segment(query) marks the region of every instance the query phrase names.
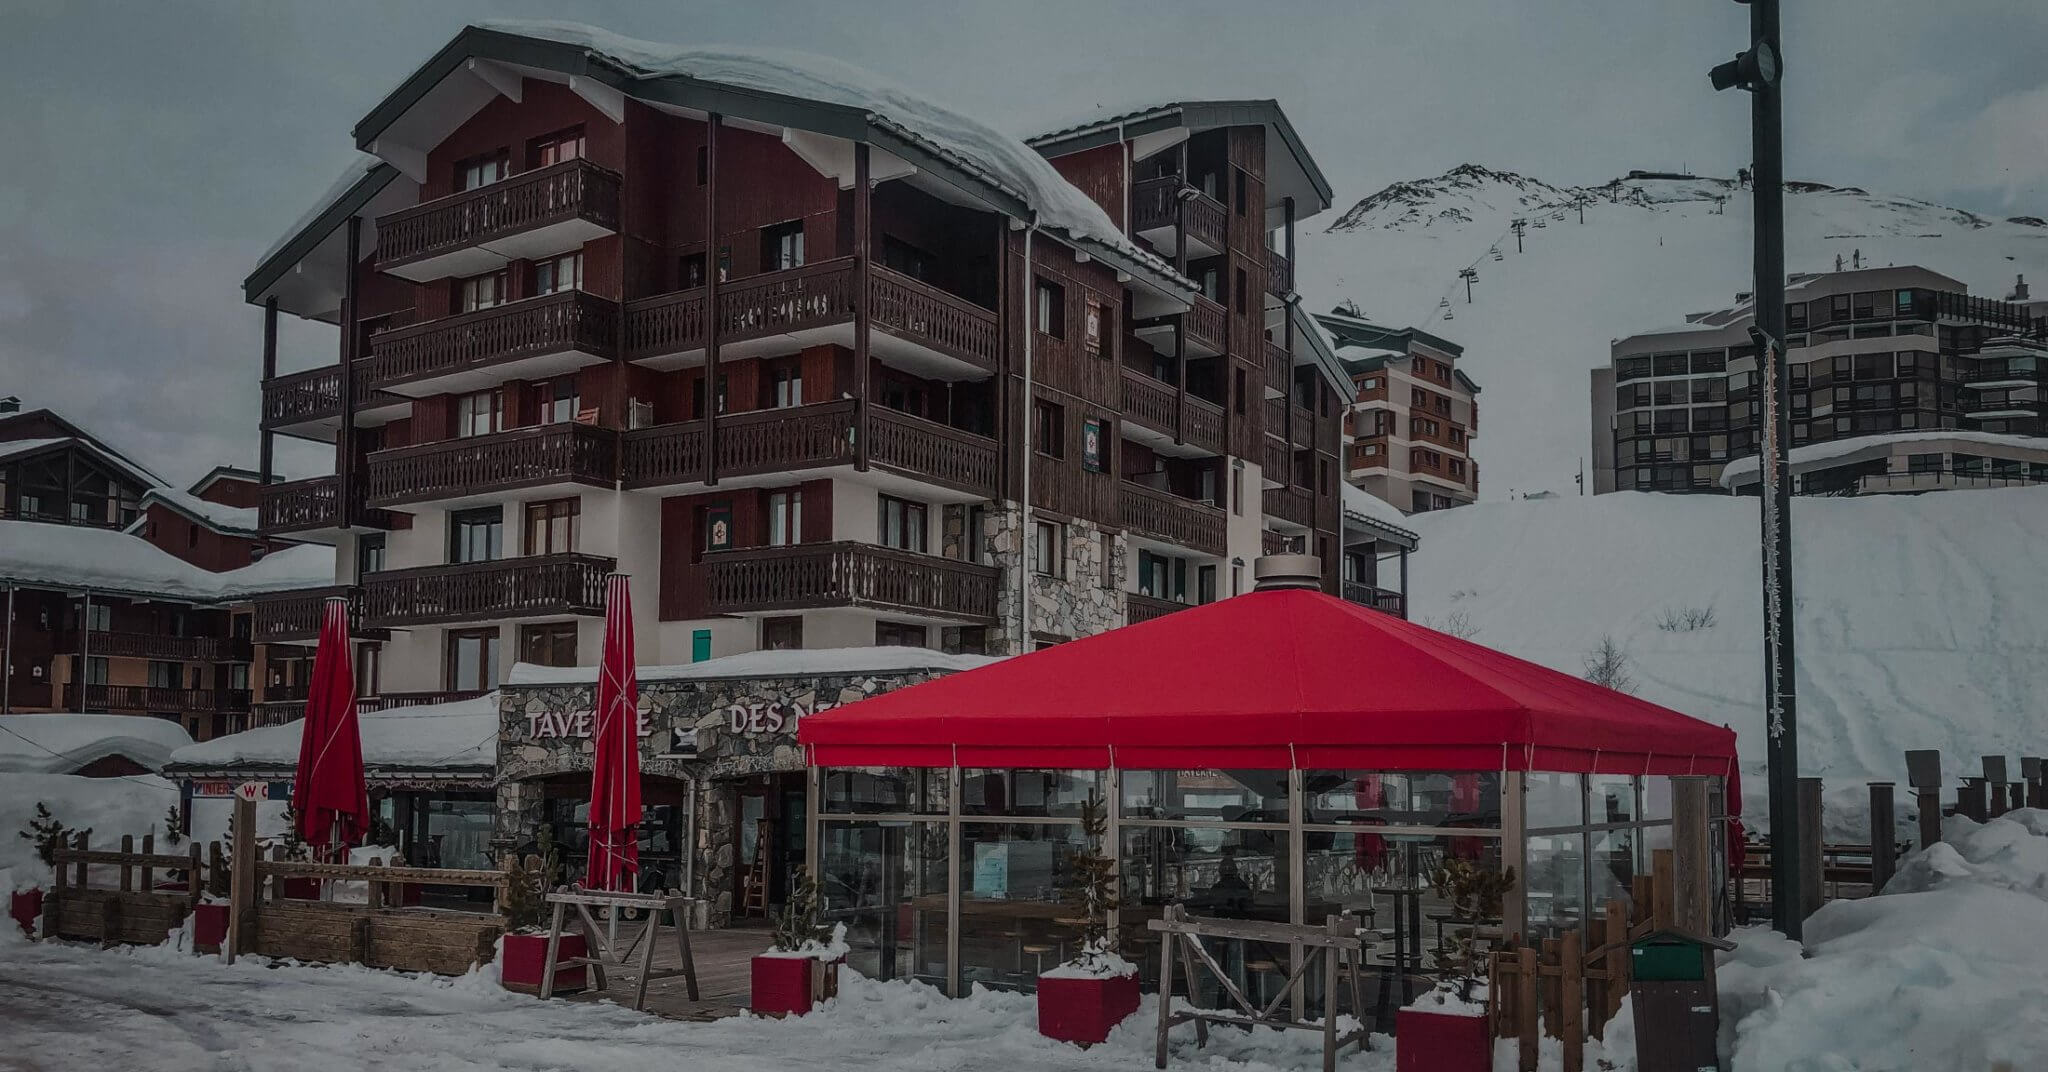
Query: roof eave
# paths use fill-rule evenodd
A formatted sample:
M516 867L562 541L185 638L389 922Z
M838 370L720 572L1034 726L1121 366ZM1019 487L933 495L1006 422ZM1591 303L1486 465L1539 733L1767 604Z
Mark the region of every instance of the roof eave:
M400 172L389 164L380 162L368 171L339 198L287 241L277 252L257 266L243 282L245 303L261 304L266 294L288 272L308 256L335 230L370 203Z
M1082 151L1178 125L1205 128L1239 124L1237 112L1252 112L1259 124L1275 130L1315 191L1319 202L1314 212L1325 211L1334 205L1334 190L1275 99L1253 99L1174 102L1027 139L1027 144L1050 156Z

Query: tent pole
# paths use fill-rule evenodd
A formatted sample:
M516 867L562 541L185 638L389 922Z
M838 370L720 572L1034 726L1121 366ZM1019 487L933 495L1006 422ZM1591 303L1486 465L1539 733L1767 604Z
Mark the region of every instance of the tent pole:
M11 713L12 643L16 587L11 584L7 587L6 616L4 638L0 638L0 714Z
M1501 864L1503 869L1513 867L1517 880L1504 891L1502 917L1503 933L1511 946L1522 942L1527 935L1525 886L1527 882L1527 845L1525 799L1525 773L1518 771L1503 771L1500 786L1502 823L1501 838Z

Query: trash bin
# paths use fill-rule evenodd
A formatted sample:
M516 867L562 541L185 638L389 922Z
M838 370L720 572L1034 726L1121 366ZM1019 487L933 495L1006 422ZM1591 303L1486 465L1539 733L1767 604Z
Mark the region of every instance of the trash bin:
M1657 930L1631 943L1631 998L1636 1027L1638 1072L1717 1072L1718 1003L1712 967L1714 951L1734 949L1731 943L1674 930Z

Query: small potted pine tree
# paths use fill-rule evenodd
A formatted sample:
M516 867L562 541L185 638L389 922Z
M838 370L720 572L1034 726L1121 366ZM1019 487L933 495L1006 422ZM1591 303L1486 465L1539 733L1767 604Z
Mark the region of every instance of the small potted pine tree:
M1081 915L1081 942L1077 955L1038 977L1037 1000L1040 1033L1055 1039L1087 1045L1104 1041L1111 1029L1138 1008L1139 982L1137 968L1118 954L1115 934L1109 929L1109 913L1119 905L1115 860L1104 851L1107 823L1106 807L1100 796L1092 794L1082 805L1081 824L1084 842L1082 850L1072 855L1065 889L1066 899Z
M18 832L19 837L32 842L36 854L46 871L54 869L56 852L61 848L72 845L80 834L90 836L90 828L81 831L69 828L54 816L45 803L39 801L26 829ZM10 915L26 935L34 936L36 919L42 914L45 892L40 885L10 891Z
M1487 1072L1492 1066L1492 1042L1487 1014L1488 998L1479 946L1479 928L1499 921L1504 895L1515 884L1514 868L1493 871L1466 860L1450 859L1432 875L1432 889L1451 907L1452 925L1443 947L1432 952L1436 985L1397 1013L1397 1072Z
M817 1003L836 997L838 968L847 955L844 924L828 925L822 921L822 899L816 881L799 869L795 889L778 918L771 949L752 958L750 1007L754 1013L773 1016L804 1015Z
M516 992L538 994L544 978L548 937L545 894L556 887L559 876L559 854L553 844L551 828L543 825L535 841L535 853L508 859L502 914L507 922L499 965L501 985ZM558 966L552 990L556 992L580 991L587 986L587 966L580 964ZM579 932L562 934L557 945L557 962L587 956L587 938Z
M274 839L257 838L259 851L268 851L269 845L282 845L285 859L291 861L306 861L312 859L312 848L299 833L295 813L289 805L282 812L283 833ZM322 895L321 878L306 876L277 878L281 896L291 899L320 900Z

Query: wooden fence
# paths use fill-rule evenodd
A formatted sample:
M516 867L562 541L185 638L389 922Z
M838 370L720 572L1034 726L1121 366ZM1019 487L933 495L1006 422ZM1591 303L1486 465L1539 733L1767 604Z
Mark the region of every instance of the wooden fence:
M200 845L192 843L184 855L156 853L154 835L145 835L137 852L134 836L122 836L119 850L93 850L89 843L89 832L78 832L72 844L54 852L55 881L43 904L43 937L98 941L104 946L119 944L157 944L182 926L204 891L206 869ZM109 870L118 875L114 887L95 886L94 879L104 879ZM213 857L218 860L220 845L213 843Z

